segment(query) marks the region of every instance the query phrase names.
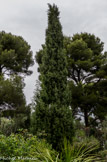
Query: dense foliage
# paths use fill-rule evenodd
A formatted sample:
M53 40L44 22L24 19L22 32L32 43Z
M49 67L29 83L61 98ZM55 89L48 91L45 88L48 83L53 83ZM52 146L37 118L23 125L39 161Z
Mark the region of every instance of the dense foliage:
M51 146L48 144L47 144L45 140L40 140L35 136L30 135L32 134L28 134L27 130L24 130L19 133L15 135L16 134L11 134L11 135L7 137L3 135L0 135L0 160L3 161L10 161L10 162L14 161L18 162L22 161L22 162L26 161L31 162L29 161L48 162L72 162L76 161L81 162L93 162L91 161L101 162L102 160L98 154L97 152L98 148L98 144L94 143L90 145L89 144L87 145L83 143L77 147L75 144L75 146L70 144L65 138L64 143L64 147L62 151L62 155L60 158L58 154L55 150L52 150Z
M49 5L48 16L48 27L46 31L46 40L44 50L43 52L42 63L40 66L40 74L41 88L40 93L35 110L35 132L37 133L41 131L45 132L46 134L46 138L50 144L51 142L54 149L61 149L61 144L65 135L71 142L74 131L73 130L73 126L72 113L68 106L70 105L68 104L69 94L67 84L67 62L65 52L63 49L63 38L62 27L59 20L59 13L58 9L54 4L53 6Z
M3 160L10 161L14 161L18 162L22 161L22 162L26 161L30 162L31 161L46 162L44 161L50 162L55 161L56 158L57 160L57 153L53 150L51 150L51 146L49 146L43 139L42 141L38 140L36 136L33 136L29 134L27 136L27 132L23 131L23 134L11 134L11 135L7 137L3 135L0 135L0 161L5 161ZM23 135L24 134L26 134L26 137Z
M25 97L23 92L24 84L23 79L22 81L21 77L17 76L11 76L11 78L7 79L5 79L5 78L1 76L0 79L0 105L1 109L4 109L2 110L6 109L6 105L8 109L8 107L11 109L15 107L17 108L21 106L21 105L25 105ZM17 99L18 97L18 101Z
M30 51L30 47L26 41L20 36L16 36L11 34L12 33L6 33L3 31L4 32L0 32L0 75L3 74L11 74L18 73L31 74L31 72L32 71L28 70L29 66L32 66L33 64L32 56L32 52Z
M106 75L107 58L106 55L107 57L106 51L104 54L103 51L103 43L99 38L92 34L84 33L80 33L82 34L75 34L71 39L69 38L65 38L64 43L68 60L68 70L69 74L68 76L71 81L69 83L72 95L72 99L71 106L73 110L76 115L80 114L80 113L84 115L84 119L86 127L90 126L93 122L97 122L98 118L101 121L107 113L106 106L105 108L106 103L106 99L104 94L106 93L105 85L107 81L104 75ZM102 91L102 87L103 89L103 94ZM94 116L94 119L91 117Z
M107 113L106 107L107 101L107 96L106 92L107 92L106 88L107 80L107 73L106 75L107 67L107 53L103 52L104 44L99 38L92 34L84 33L80 33L82 34L75 34L72 38L68 37L64 37L63 46L64 47L67 59L68 79L69 80L68 85L70 92L70 97L69 103L72 108L73 112L73 114L75 117L79 115L84 117L84 119L86 127L92 126L94 122L95 126L96 126L103 120ZM36 56L36 60L40 66L39 66L38 70L40 73L41 69L41 66L43 62L43 53L45 48L44 44L42 50L39 51Z

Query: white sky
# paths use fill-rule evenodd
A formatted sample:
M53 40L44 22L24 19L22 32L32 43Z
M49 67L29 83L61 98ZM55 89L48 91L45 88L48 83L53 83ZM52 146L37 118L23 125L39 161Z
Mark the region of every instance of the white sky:
M105 43L105 50L107 50L107 31L106 33L107 27L107 0L0 0L0 31L4 30L6 32L10 32L13 34L22 36L31 46L33 53L34 57L37 50L41 49L41 44L43 44L45 40L45 32L47 25L47 12L48 8L47 3L51 3L51 4L55 3L58 7L60 12L60 19L63 29L63 31L64 35L71 36L76 33L84 32L88 32L97 36ZM36 81L38 77L37 69L37 65L36 63L34 67L33 65L33 74L25 79L26 85L24 92L25 92L26 98L28 103L30 103L33 96L33 92L36 87L35 88Z

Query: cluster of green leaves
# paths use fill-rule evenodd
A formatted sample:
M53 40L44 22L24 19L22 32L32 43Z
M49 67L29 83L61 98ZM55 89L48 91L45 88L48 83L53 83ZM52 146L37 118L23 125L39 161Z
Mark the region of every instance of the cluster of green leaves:
M21 134L11 134L11 135L7 137L3 135L0 135L0 157L6 159L10 158L10 160L11 162L15 160L16 161L20 161L24 162L25 161L30 162L32 159L32 161L45 162L57 162L58 157L57 153L53 150L51 148L45 141L46 140L38 140L36 136L33 136L29 134L26 133L28 132L23 132L23 134L27 134L26 138Z
M54 104L53 106L52 104L50 110L49 108L45 106L44 109L40 107L37 107L38 105L35 107L37 108L36 113L35 111L33 115L32 128L32 132L38 136L39 138L43 138L47 139L48 142L52 144L53 148L55 148L59 150L61 150L62 144L63 146L63 141L64 137L65 137L71 141L74 134L74 130L71 110L64 106L65 107L61 107L61 108ZM41 125L40 119L42 119L42 123L43 122L45 123ZM44 106L43 104L40 106Z
M5 77L0 76L0 106L3 107L4 110L4 106L5 108L7 103L7 108L9 104L9 106L15 108L13 107L18 107L22 105L25 105L26 101L25 102L25 97L23 93L24 83L21 77L17 76L12 76L8 79L3 78Z
M102 160L96 151L97 151L99 147L98 145L94 143L92 145L92 143L87 145L86 143L82 143L78 145L78 146L74 144L75 145L71 145L71 143L65 139L64 142L64 147L62 151L62 157L64 162L90 162L94 161L97 162L101 162Z
M28 116L27 110L28 111L27 109L26 111L22 113L22 109L20 114L16 109L13 115L13 110L9 112L5 111L5 114L1 115L3 116L9 116L10 113L11 117L12 118L2 117L0 119L0 133L5 135L8 136L12 134L10 133L14 133L18 131L18 129L23 128L23 129L27 128L28 130L30 123L29 123L30 121L29 116L30 118L30 111ZM8 115L7 114L8 112Z
M13 119L9 119L2 117L0 120L0 133L6 135L10 135L12 131L13 133L14 131L14 124L15 124Z
M30 74L31 72L32 71L28 70L29 66L32 66L33 64L32 55L32 51L31 53L30 47L26 41L20 36L16 36L11 34L12 33L6 33L3 31L4 32L0 32L0 75L1 73L6 74L4 73L10 74L19 73Z

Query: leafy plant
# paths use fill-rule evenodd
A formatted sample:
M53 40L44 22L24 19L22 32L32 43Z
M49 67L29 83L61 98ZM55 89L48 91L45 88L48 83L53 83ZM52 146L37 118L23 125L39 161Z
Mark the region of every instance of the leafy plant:
M1 118L0 119L0 133L1 133L5 135L10 135L12 131L13 133L14 131L14 126L15 124L13 119L8 119L3 117Z
M64 147L62 151L62 158L64 162L90 162L94 161L97 162L101 162L101 160L95 152L96 152L99 147L98 145L92 144L89 146L87 146L83 143L77 147L73 145L73 147L70 143L70 142L65 139L64 140Z
M10 157L10 161L12 161L14 160L18 162L23 161L21 162L25 161L30 162L31 160L39 162L58 162L58 155L55 151L51 149L51 146L47 144L45 140L38 140L36 136L32 136L31 134L27 135L27 138L26 138L21 134L13 134L7 137L3 135L0 135L0 153L1 157L7 158Z

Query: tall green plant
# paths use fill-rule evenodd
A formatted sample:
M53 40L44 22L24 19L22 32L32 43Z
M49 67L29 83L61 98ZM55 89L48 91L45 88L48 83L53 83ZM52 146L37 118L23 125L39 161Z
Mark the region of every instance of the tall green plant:
M63 37L62 28L61 24L59 20L59 12L57 6L55 5L51 6L49 3L48 18L48 26L46 32L46 40L44 48L42 52L43 52L42 62L39 67L40 71L40 75L41 87L39 98L36 98L35 119L35 132L45 132L46 136L45 136L49 143L51 143L54 148L59 150L64 137L65 136L71 140L73 135L73 128L72 113L68 106L69 104L69 94L67 84L67 62L65 52L63 49Z
M41 69L41 77L40 79L42 83L41 84L41 89L42 87L41 93L41 97L44 103L49 105L50 104L55 104L53 103L66 105L67 101L67 96L66 98L67 92L66 94L67 84L67 62L65 53L63 49L63 37L62 28L61 24L59 20L59 12L57 6L53 5L52 7L49 3L48 18L48 27L46 31L46 43L45 41L46 46L44 52L42 60L42 63L40 67Z

